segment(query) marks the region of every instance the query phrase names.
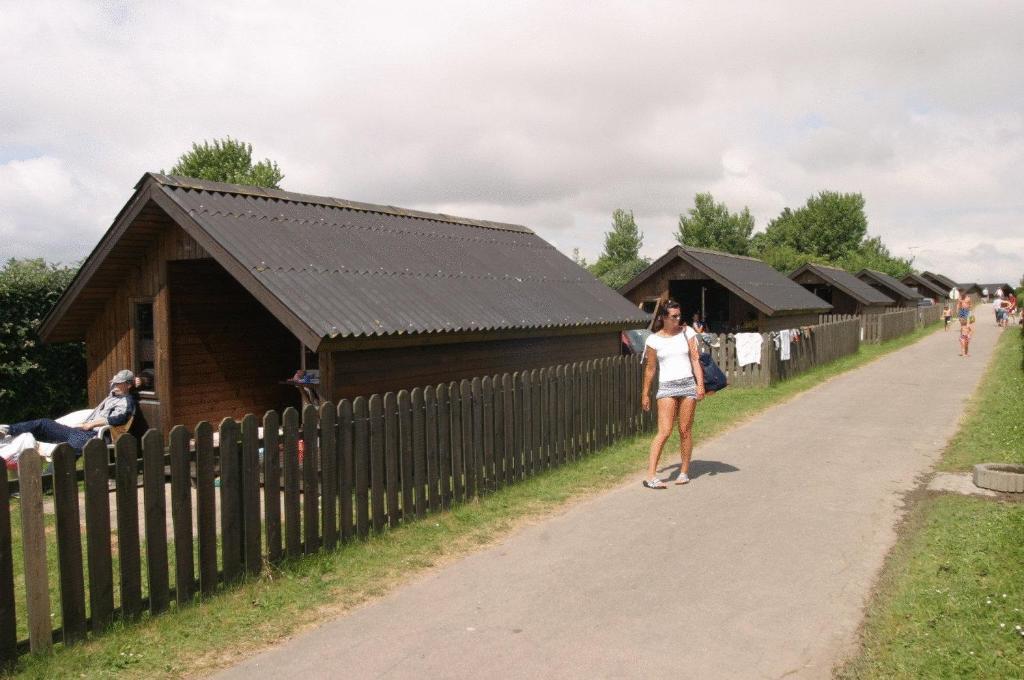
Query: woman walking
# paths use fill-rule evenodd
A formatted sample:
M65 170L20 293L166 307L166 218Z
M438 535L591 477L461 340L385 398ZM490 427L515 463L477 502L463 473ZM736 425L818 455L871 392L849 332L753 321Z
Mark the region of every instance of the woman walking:
M654 489L668 488L657 476L657 469L664 445L671 433L673 425L677 420L680 437L681 467L675 484L686 484L689 480L688 471L692 450L692 425L697 401L704 397L704 383L695 331L683 323L679 304L670 300L661 310L655 321L654 332L648 338L645 345L645 367L643 385L642 407L645 412L651 410L650 393L656 366L659 373L659 384L656 399L657 403L658 431L651 443L647 478L643 482L644 487Z

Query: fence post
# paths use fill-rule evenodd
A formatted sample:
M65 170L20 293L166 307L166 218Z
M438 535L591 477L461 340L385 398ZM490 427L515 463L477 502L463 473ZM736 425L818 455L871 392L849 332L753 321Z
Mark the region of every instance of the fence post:
M413 495L414 479L414 463L412 447L413 438L412 426L411 396L409 390L401 390L398 394L400 455L399 472L399 480L401 484L401 510L400 517L404 523L410 520L415 516Z
M52 624L50 616L49 584L46 553L46 543L42 493L41 458L34 450L27 450L18 459L19 488L21 497L20 509L22 528L22 541L29 639L31 653L43 653L52 649Z
M356 522L356 533L361 538L366 538L369 533L369 501L368 497L370 453L368 411L368 401L361 396L353 400L354 436L353 455Z
M143 459L143 481L145 520L145 530L147 557L147 572L149 579L150 612L155 615L167 610L170 602L168 557L166 523L167 515L165 492L164 446L162 434L155 430L150 430L142 437Z
M338 476L338 466L337 410L333 403L326 401L319 408L320 436L320 450L322 474L322 501L321 505L322 519L322 539L324 548L330 550L336 547L339 535L337 518L339 474Z
M383 402L384 426L384 466L386 478L385 489L386 509L389 526L396 527L400 519L399 502L400 485L399 448L399 415L397 395L393 392L389 392L384 395Z
M462 454L465 473L465 495L467 500L471 500L477 496L477 452L474 446L474 441L473 437L474 427L473 401L471 384L469 380L462 380L459 385L462 430L460 434L462 439Z
M119 563L122 619L129 620L138 617L142 611L141 584L141 565L138 508L138 448L136 439L130 433L120 437L115 445L116 467L116 498Z
M215 461L212 425L206 421L202 421L196 425L195 433L196 447L197 523L199 546L199 561L200 591L203 596L210 596L216 591L218 580L216 516ZM119 541L123 541L123 534L119 534ZM119 476L118 487L120 491L121 480ZM126 438L122 437L118 443Z
M514 388L515 382L512 375L505 373L501 377L503 398L501 419L503 423L502 437L504 468L504 481L506 485L514 482L517 469L516 463L517 453L515 442L515 434L516 426L514 404Z
M281 490L280 419L276 411L266 411L263 420L264 434L263 438L264 450L263 470L264 494L265 537L267 546L267 560L273 564L279 562L283 555L281 539Z
M427 467L425 434L425 408L423 390L417 387L411 391L412 425L412 454L413 468L412 473L414 497L415 517L420 518L425 517L427 508L426 497L426 485Z
M241 439L242 443L241 458L243 551L246 573L252 575L259 574L262 569L262 525L260 507L259 422L254 414L247 414L243 419L241 425ZM191 517L189 511L188 556L191 560ZM187 431L182 448L187 452ZM172 448L174 433L172 430Z
M192 513L189 444L189 432L180 424L170 431L171 505L175 550L176 600L179 607L189 602L193 598L195 576L193 554Z
M480 430L475 433L475 437L481 440L481 464L479 477L481 491L493 491L497 486L495 477L494 434L494 419L495 411L494 404L495 394L493 381L490 376L486 376L481 380L474 380L474 396L480 399L479 411L481 415Z
M426 449L427 481L427 496L428 508L430 512L437 512L441 510L439 443L438 439L439 421L439 414L437 400L437 392L441 386L429 387L424 390L424 414Z
M452 493L452 502L461 502L465 497L464 480L463 475L464 467L463 463L462 400L459 384L453 381L448 386L448 403L450 414L450 433Z
M294 557L302 554L301 514L299 492L299 479L300 473L298 465L299 417L297 409L288 406L283 413L283 454L285 545L285 553L287 557Z
M60 599L62 618L63 642L68 646L84 640L86 633L84 578L77 481L75 473L76 453L68 444L59 444L53 454L53 490L60 587Z
M238 580L242 572L242 546L241 463L237 440L236 423L232 418L224 418L219 425L219 435L221 543L222 553L223 577L226 584Z
M384 527L386 518L384 509L385 491L385 430L383 401L380 395L375 394L369 398L370 454L371 511L372 526L375 532L381 532ZM388 480L388 489L392 488L392 484L397 482L397 478ZM388 514L393 514L394 508L389 505L387 510Z
M320 468L319 459L319 427L317 407L307 403L303 409L302 420L304 450L303 463L303 524L304 552L308 555L316 552L319 548L320 529L319 525L320 511L319 482Z
M466 450L465 458L467 463L467 496L483 495L485 488L483 437L483 406L482 387L480 378L474 378L470 381L463 381L463 387L464 409L466 397L465 386L469 384L469 401L472 406L470 419L467 419L467 412L464 410L464 429L470 436L468 443L464 443ZM469 480L473 479L471 491ZM469 472L472 467L472 476Z
M435 388L436 398L437 430L438 488L440 508L445 509L450 507L452 496L453 473L452 468L451 431L451 416L449 406L448 385L440 384Z
M339 449L338 471L339 475L338 490L340 497L339 509L340 513L340 531L342 542L349 542L353 535L353 497L354 475L354 454L353 450L354 422L353 406L351 401L347 399L342 399L338 406L338 427Z
M84 449L85 483L85 511L91 621L91 630L95 633L106 629L112 623L114 604L111 534L108 474L108 453L106 444L99 437L88 441Z

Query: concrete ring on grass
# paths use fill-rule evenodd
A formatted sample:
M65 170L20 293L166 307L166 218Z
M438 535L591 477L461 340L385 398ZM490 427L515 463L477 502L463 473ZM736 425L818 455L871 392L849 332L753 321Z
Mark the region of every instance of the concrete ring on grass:
M1014 464L986 463L975 465L973 469L973 481L976 486L1002 492L1019 493L1024 493L1024 465Z

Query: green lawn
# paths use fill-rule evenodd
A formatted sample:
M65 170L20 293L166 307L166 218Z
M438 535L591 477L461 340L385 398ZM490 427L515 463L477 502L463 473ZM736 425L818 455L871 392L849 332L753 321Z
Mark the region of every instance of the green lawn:
M58 646L52 655L21 658L15 671L31 678L132 676L137 677L172 677L209 672L359 604L382 595L420 572L464 555L505 536L516 527L559 511L572 501L618 485L644 468L650 436L646 435L624 440L586 459L540 475L475 501L347 546L340 550L289 561L277 568L268 568L260 577L227 590L208 600L199 602L129 626L120 626L71 650ZM741 389L730 388L704 401L698 408L694 429L696 441L702 441L769 407L837 375L918 340L938 328L936 324L883 345L864 345L859 353L769 388ZM675 442L667 445L665 462L674 462Z
M891 554L867 612L860 654L836 673L847 680L903 678L1024 678L1024 499L995 500L949 495L926 494L910 511L899 542ZM1015 330L1004 332L982 385L970 404L961 429L946 451L938 469L965 470L978 461L1024 461L1024 429L1019 425L1024 383L1020 361L1024 338Z
M949 471L968 470L975 464L985 462L1024 463L1024 371L1021 364L1024 345L1020 332L1014 328L1003 331L980 388L970 401L962 427L952 441L940 465L940 469Z

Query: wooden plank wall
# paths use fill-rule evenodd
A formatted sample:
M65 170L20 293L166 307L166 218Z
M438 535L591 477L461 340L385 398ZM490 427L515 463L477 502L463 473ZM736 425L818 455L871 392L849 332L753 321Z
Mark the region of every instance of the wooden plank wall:
M332 388L326 397L335 401L410 388L416 385L435 384L490 374L498 374L607 357L618 353L621 345L620 332L616 330L593 334L487 341L374 350L334 351L330 357Z
M172 413L164 422L183 424L192 428L200 420L218 420L225 417L240 419L247 413L259 413L289 405L298 405L298 393L296 388L278 383L291 376L298 364L298 342L291 333L221 267L212 260L176 261L168 264L168 277L170 296L171 351Z
M208 257L202 248L156 206L152 205L143 210L118 245L119 250L108 257L103 266L120 272L118 278L107 290L108 298L102 312L95 317L85 336L89 403L96 404L107 394L109 379L119 370L132 367L132 325L130 317L130 303L137 299L152 299L154 306L154 321L157 385L157 397L165 409L169 402L171 390L170 373L170 346L168 338L169 299L166 278L167 262Z

